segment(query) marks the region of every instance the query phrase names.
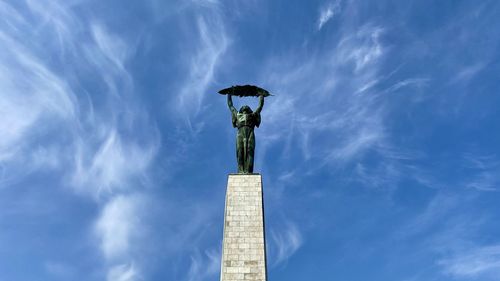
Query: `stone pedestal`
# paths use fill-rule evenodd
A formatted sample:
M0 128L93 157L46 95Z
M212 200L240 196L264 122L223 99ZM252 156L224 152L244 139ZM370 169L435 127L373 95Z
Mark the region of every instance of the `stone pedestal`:
M257 174L231 174L228 179L225 210L222 259L221 266L221 281L237 281L250 280L267 281L264 221L263 196L261 175Z

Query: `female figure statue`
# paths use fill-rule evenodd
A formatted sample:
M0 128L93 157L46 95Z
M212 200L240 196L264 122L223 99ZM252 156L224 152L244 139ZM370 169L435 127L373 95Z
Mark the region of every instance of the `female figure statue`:
M236 140L236 149L238 168L238 173L253 173L255 142L254 128L259 126L261 122L261 117L260 113L264 104L264 95L259 95L259 105L255 112L247 105L242 106L238 112L233 105L231 94L227 94L227 102L232 115L232 126L238 129Z

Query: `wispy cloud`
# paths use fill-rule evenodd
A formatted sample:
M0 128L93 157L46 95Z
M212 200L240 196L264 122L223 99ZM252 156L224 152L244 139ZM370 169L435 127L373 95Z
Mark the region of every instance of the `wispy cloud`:
M129 264L123 264L112 267L108 273L107 276L106 280L109 281L134 281L141 280L140 276L137 271L133 263Z
M71 87L64 78L60 77L45 60L47 52L35 43L37 41L27 39L38 36L32 29L31 23L18 11L4 2L0 7L0 14L4 22L0 22L4 27L0 33L0 86L2 90L0 94L0 113L3 117L0 123L0 132L3 136L0 141L0 162L3 168L4 176L0 180L5 183L12 180L15 176L24 177L18 171L30 172L36 169L46 167L47 161L41 161L43 157L40 147L44 143L38 140L36 136L42 139L47 135L56 131L58 127L64 126L73 123L78 113L77 101ZM57 166L60 158L50 160L52 164L49 168ZM59 130L59 135L63 136L67 132ZM50 148L50 152L58 151Z
M22 11L10 4L0 2L0 88L0 114L5 115L0 122L0 162L2 166L2 183L13 181L12 177L24 178L25 174L9 172L21 170L25 173L56 171L61 179L58 183L67 188L62 190L73 191L95 199L99 206L103 206L100 216L96 219L94 231L98 237L98 250L102 252L109 267L108 280L137 280L139 270L131 257L131 242L136 235L141 197L135 191L147 184L149 167L157 152L160 134L134 94L133 80L126 64L134 54L135 44L125 40L118 34L113 32L102 22L96 22L77 15L73 6L58 2L26 1L27 10Z
M324 25L336 15L341 12L341 1L339 0L335 0L337 1L330 2L320 9L320 12L319 17L317 21L317 30L321 30Z
M135 145L137 140L123 139L121 122L132 122L139 123L146 117L134 100L129 100L132 87L130 76L124 65L132 50L120 38L107 32L101 25L79 21L69 8L62 5L51 4L42 8L37 1L28 1L28 7L33 10L38 17L33 21L29 21L15 9L5 4L0 6L2 14L6 14L9 25L0 35L1 44L4 49L0 58L0 85L3 89L0 101L0 111L5 117L0 124L0 131L4 137L0 141L0 161L4 161L4 167L14 169L22 159L27 170L63 167L66 174L72 174L71 184L79 186L91 184L90 189L108 188L122 183L128 166L134 166L143 172L155 151L158 136L153 125L146 126L150 131L146 135L154 140L147 147ZM72 74L89 69L102 74L99 78L110 87L110 95L126 94L120 98L109 98L109 105L96 109L91 98ZM86 56L90 60L79 60L77 64L70 66L65 73L58 72L46 58L51 56L46 49L35 42L42 42L52 36L62 37L60 48L65 50L67 57L77 57ZM92 38L78 38L67 29L80 28L86 25L92 30ZM108 165L104 162L112 158L122 165ZM37 21L42 22L43 29L32 28ZM33 135L35 131L44 138L42 142ZM75 165L69 164L72 160L70 155L76 155ZM129 114L120 116L119 111L127 109ZM76 44L76 40L82 40L84 44ZM133 155L128 155L129 149ZM128 163L124 165L125 157ZM35 142L38 146L30 145Z
M90 28L92 33L93 44L83 48L86 59L93 65L94 69L98 71L103 81L107 86L109 93L116 97L128 95L133 90L133 86L131 77L125 66L126 63L135 50L134 42L127 42L118 36L111 33L100 23L96 22L90 22Z
M191 261L187 275L186 281L198 281L207 280L207 278L216 274L219 273L220 267L220 263L221 255L220 251L212 250L207 250L202 254L197 251L191 256Z
M110 201L106 203L99 217L95 223L94 232L99 242L99 247L103 254L106 262L109 266L107 276L107 281L128 281L137 280L140 275L140 269L134 264L134 259L144 227L141 223L145 201L144 197L136 194L130 195L121 195L113 197Z
M299 249L303 242L302 236L296 225L292 221L287 221L279 231L276 227L270 231L271 235L270 240L268 240L269 256L269 261L273 266L277 266L281 264L286 263L291 256Z
M191 256L200 258L205 255L203 259L207 258L215 254L211 248L205 249L199 244L198 244L206 232L208 227L213 223L218 214L219 208L208 202L198 201L197 202L191 201L189 202L168 200L165 198L155 204L161 207L156 210L164 214L176 214L168 217L158 215L155 217L164 219L160 222L164 225L159 242L163 245L162 250L164 256L171 258L179 255L182 253L191 253ZM190 217L190 223L186 224L184 218ZM170 237L166 241L164 237ZM202 250L203 254L198 253Z
M165 263L170 265L171 272L177 272L175 280L196 281L211 280L220 270L222 229L219 228L223 205L217 205L211 200L206 201L200 198L195 199L191 196L184 199L180 199L171 191L172 196L162 196L154 198L149 198L147 212L143 213L146 217L142 219L143 229L149 226L154 227L154 233L146 232L148 242L142 243L144 248L151 248L153 254L163 262L158 266L163 267ZM136 259L137 264L143 261ZM186 223L186 218L189 218L189 223Z
M124 69L124 63L129 56L128 52L131 50L130 46L120 38L111 34L102 27L104 26L94 23L91 25L92 35L95 41L100 52L120 69Z
M480 191L498 191L500 187L500 178L499 174L500 170L500 162L495 155L490 155L486 156L469 153L464 155L464 164L465 168L469 171L471 175L468 180L465 181L465 187L474 189Z
M490 227L491 222L483 213L467 208L479 198L469 194L459 194L447 192L440 192L433 199L429 201L426 208L413 219L408 221L408 224L397 232L397 239L402 239L406 241L418 241L418 247L423 259L431 259L440 268L442 273L457 278L471 278L483 280L496 280L500 271L500 245L496 243L485 244L477 239L478 235Z
M317 56L309 57L295 55L283 60L271 60L268 67L263 68L263 85L267 85L277 93L268 104L264 110L266 125L261 129L265 139L260 145L259 155L265 153L266 146L282 140L287 144L299 144L303 156L310 160L316 159L314 166L337 162L341 165L347 163L371 149L385 145L384 110L383 105L378 98L379 93L368 88L360 94L358 86L376 80L379 75L380 62L385 50L379 40L384 28L372 25L365 25L356 31L344 34L333 49ZM317 141L326 135L330 136L328 142ZM256 159L263 159L262 155Z
M104 207L101 214L96 222L95 229L96 234L100 242L100 247L106 258L111 259L122 256L128 253L134 236L141 228L140 221L141 198L134 195L129 195L127 196L121 195L115 197L108 202Z
M453 83L462 83L467 82L471 79L482 70L483 70L486 65L486 63L479 62L474 64L462 67L451 80L450 82Z
M474 178L466 183L466 187L475 189L479 191L498 191L500 187L500 179L498 175L499 170L498 169L496 170L484 171L479 173L478 175L474 176Z
M451 196L447 194L439 194L432 199L427 205L425 209L418 214L414 219L408 221L405 227L403 227L397 232L399 237L400 236L408 237L421 234L426 233L432 228L440 224L441 221L445 220L459 204L459 199L455 196Z
M423 87L427 85L430 80L429 78L410 78L399 81L390 87L389 87L387 91L390 92L396 91L404 87L411 86L420 87L418 88Z
M477 278L485 275L496 278L500 275L500 245L491 245L474 248L461 253L456 253L454 256L440 260L438 264L443 267L444 271L448 274L458 278Z
M71 279L75 277L76 272L74 266L66 263L53 261L48 261L44 263L44 267L47 273L57 278L66 279Z
M89 193L97 198L103 193L108 194L120 190L128 190L138 182L134 180L146 176L146 172L153 158L157 151L157 143L144 147L133 142L128 142L121 137L115 130L108 131L104 137L104 142L100 144L96 150L83 140L76 143L75 164L75 169L72 175L72 183L80 192Z
M216 70L221 61L221 58L227 49L230 43L230 39L227 34L223 23L221 17L216 10L211 11L206 15L198 15L196 29L198 35L194 41L189 43L189 45L195 46L195 52L187 55L184 59L188 72L184 82L180 86L179 93L177 97L178 102L174 103L180 105L174 110L180 110L188 126L195 131L190 119L196 118L202 109L202 105L207 88L213 83Z
M380 42L380 37L385 30L381 27L369 25L365 25L358 30L355 34L344 37L339 43L338 52L340 52L338 56L341 62L345 63L350 61L355 63L355 72L363 70L367 67L373 67L373 65L383 54L384 50L382 45Z

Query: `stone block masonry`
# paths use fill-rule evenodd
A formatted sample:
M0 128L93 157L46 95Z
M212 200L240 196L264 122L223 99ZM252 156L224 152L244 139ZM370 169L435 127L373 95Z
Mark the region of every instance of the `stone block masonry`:
M221 268L221 281L241 281L245 280L260 281L267 281L265 241L263 197L261 175L257 174L231 174L228 178L224 222L223 246Z

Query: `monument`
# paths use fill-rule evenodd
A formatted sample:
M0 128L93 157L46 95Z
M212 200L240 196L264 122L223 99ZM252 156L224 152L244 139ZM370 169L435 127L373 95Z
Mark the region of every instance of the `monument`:
M220 94L227 95L227 102L231 113L232 125L237 128L236 145L236 150L238 173L234 174L229 174L226 193L224 221L223 242L220 281L242 281L246 280L267 281L265 233L262 181L261 175L253 173L255 142L254 128L259 126L261 122L261 113L264 103L264 98L270 95L266 90L250 85L244 86L235 86L219 91ZM259 96L259 104L255 112L248 106L242 106L239 111L233 106L232 96L246 97Z

